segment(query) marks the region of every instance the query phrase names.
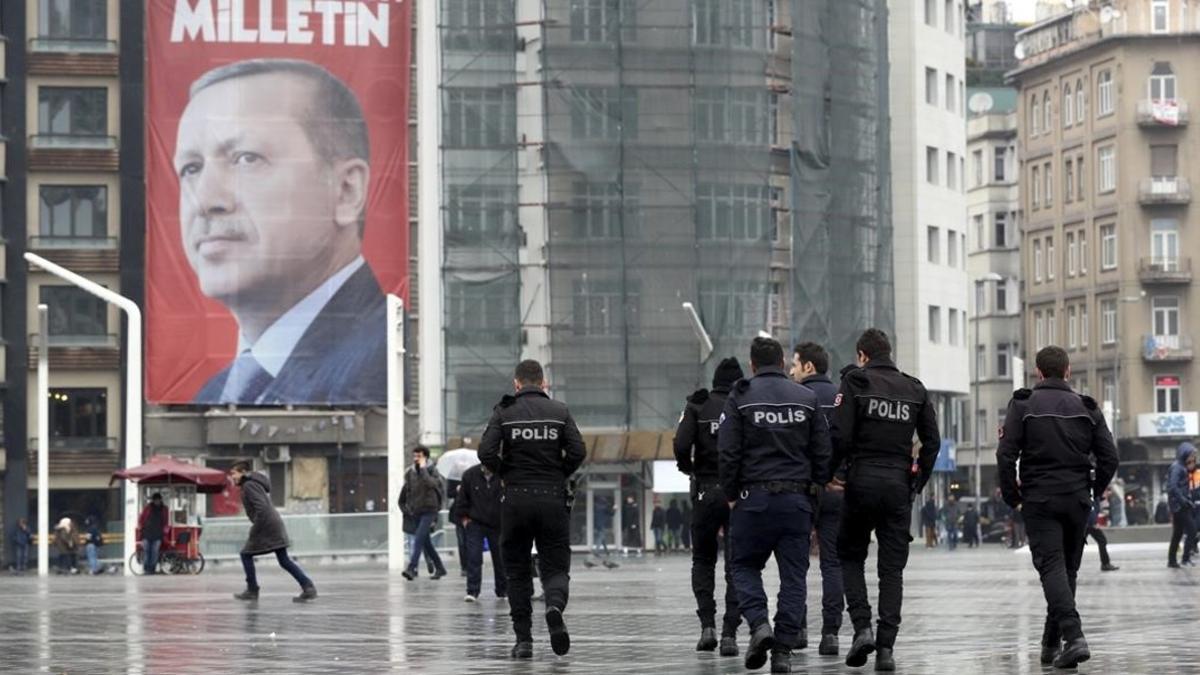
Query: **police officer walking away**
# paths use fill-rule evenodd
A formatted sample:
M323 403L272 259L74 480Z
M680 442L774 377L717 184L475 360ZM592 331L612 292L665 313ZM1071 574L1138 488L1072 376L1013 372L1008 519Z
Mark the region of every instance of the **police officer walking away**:
M774 339L759 337L751 345L752 380L738 380L726 402L718 433L720 485L732 508L730 519L731 568L741 611L751 628L751 638L745 657L745 667L753 670L763 666L770 650L772 673L791 673L791 651L798 646L805 619L806 580L813 509L810 497L813 487L822 485L829 479L831 451L827 425L814 392L790 380L785 372L783 347ZM774 632L768 618L767 598L763 589L762 570L773 553L779 566L780 584Z
M838 545L848 606L855 632L845 663L852 667L863 667L870 653L878 649L875 666L877 671L893 671L895 666L892 652L900 623L903 592L903 572L909 555L912 502L928 481L941 445L935 411L922 382L899 371L892 360L890 343L884 331L872 328L861 334L856 346L859 368L844 372L833 418L839 435L834 458L836 466L844 459L849 465ZM879 589L877 634L872 636L872 614L867 595L865 566L872 530L879 545L878 565ZM914 430L922 443L914 466L912 450Z
M728 537L729 507L719 483L717 436L720 418L732 385L744 376L737 358L729 357L718 364L712 380L712 391L700 389L688 397L674 440L674 451L679 471L691 477L692 515L692 561L691 582L702 630L696 651L712 651L718 647L715 627L716 605L714 598L715 586L715 570L719 547L719 532L725 530L724 544L725 607L720 642L720 655L737 656L736 632L741 620L738 608L737 594L730 571Z
M839 650L838 634L841 626L844 609L844 591L841 565L837 553L837 540L844 498L845 470L840 466L833 466L833 474L836 479L823 486L817 508L816 524L822 585L822 619L821 640L818 650L819 655L836 656ZM791 378L816 392L822 414L830 424L831 445L836 444L836 431L832 426L832 418L838 389L828 376L829 358L824 348L814 342L805 342L795 346L792 358ZM808 642L802 630L801 644Z
M571 644L563 618L569 595L570 544L567 480L583 463L586 449L578 429L565 404L548 398L542 366L535 360L524 360L516 367L514 377L515 394L505 395L495 409L481 440L479 455L482 464L501 478L504 490L501 524L502 555L507 573L510 610L516 641L511 653L513 658L532 659L532 597L533 593L531 549L536 544L546 607L545 617L554 654L565 655Z
M1094 399L1074 393L1067 381L1070 375L1068 355L1061 347L1049 346L1036 353L1036 366L1040 382L1032 389L1018 389L1009 404L997 451L999 482L1005 502L1024 516L1034 565L1039 574L1049 610L1042 638L1041 663L1059 668L1074 668L1091 657L1075 604L1076 580L1094 500L1101 499L1119 464L1115 444Z

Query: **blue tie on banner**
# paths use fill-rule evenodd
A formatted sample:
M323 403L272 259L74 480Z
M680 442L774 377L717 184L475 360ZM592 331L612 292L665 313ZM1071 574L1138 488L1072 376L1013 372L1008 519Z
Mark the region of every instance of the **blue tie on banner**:
M952 473L956 471L956 445L953 440L943 439L941 445L935 464L933 472Z

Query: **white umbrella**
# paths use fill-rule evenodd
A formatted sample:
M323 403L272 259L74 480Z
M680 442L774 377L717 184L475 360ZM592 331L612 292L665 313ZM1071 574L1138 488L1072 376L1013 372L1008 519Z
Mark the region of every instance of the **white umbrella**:
M446 480L459 481L466 470L480 463L476 449L461 448L443 453L437 461L437 470Z

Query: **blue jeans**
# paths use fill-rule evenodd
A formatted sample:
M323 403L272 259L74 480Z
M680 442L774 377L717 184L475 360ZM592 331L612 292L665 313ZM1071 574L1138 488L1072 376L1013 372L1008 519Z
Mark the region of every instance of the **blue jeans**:
M99 572L98 553L97 546L92 543L87 543L85 549L89 570L91 574L96 574Z
M408 569L411 574L416 575L422 552L434 563L435 573L445 575L446 570L432 542L432 527L437 517L438 513L427 513L417 516L418 522L409 565Z
M499 528L472 522L465 526L466 542L467 594L478 598L481 590L484 540L487 540L493 566L496 597L507 596L507 579L500 546Z
M157 567L162 540L156 539L154 540L142 540L144 554L143 567L145 574L153 574L157 573Z
M279 565L292 576L298 582L303 590L314 586L313 582L305 574L298 564L287 555L287 548L274 550ZM258 590L258 585L253 554L241 553L241 559L246 577L247 588L251 590Z

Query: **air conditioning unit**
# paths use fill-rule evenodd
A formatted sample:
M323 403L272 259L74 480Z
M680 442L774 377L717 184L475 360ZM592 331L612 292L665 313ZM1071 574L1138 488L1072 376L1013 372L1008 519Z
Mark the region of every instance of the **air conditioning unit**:
M291 458L289 445L269 445L264 448L263 455L264 462L269 463L285 463L290 462Z

